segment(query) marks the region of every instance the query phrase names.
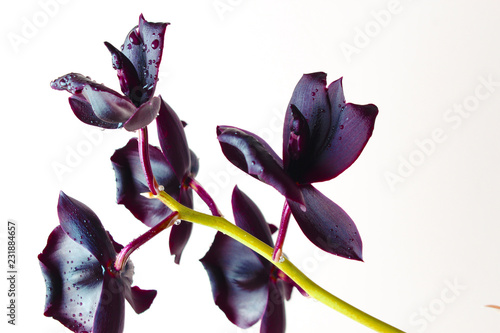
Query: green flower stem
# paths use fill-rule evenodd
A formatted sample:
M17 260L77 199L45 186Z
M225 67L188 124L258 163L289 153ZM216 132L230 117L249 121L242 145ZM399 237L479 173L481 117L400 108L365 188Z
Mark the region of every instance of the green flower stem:
M404 332L356 308L328 292L316 284L306 276L294 265L285 257L277 262L273 262L273 248L243 230L222 217L213 216L195 211L182 205L162 190L157 196L149 192L148 197L158 199L173 211L177 211L179 215L178 219L207 226L215 229L225 234L246 246L261 255L286 274L311 297L321 302L335 310L364 325L378 332Z

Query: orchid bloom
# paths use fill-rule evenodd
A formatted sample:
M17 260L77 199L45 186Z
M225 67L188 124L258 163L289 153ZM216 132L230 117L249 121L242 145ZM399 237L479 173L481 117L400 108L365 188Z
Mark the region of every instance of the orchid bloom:
M58 90L65 90L73 94L69 98L70 106L78 119L85 123L104 128L113 129L122 127L131 132L146 126L154 120L157 115L161 103L159 97L153 97L158 79L158 73L164 46L164 35L168 23L149 23L141 14L138 26L129 32L120 51L108 42L104 43L112 55L112 65L117 71L121 89L125 96L101 84L94 82L90 78L78 73L69 73L51 82L51 88Z
M254 177L274 187L286 197L277 245L281 253L284 234L291 213L308 239L318 247L330 253L356 260L362 260L362 242L355 224L344 210L313 187L311 183L329 180L336 177L350 166L361 153L372 133L378 110L375 105L358 105L345 102L341 79L336 80L326 87L326 73L304 74L295 88L286 113L283 134L283 161L264 140L252 133L238 128L227 126L218 126L217 131L218 139L224 154L234 165Z
M285 317L284 299L290 299L291 286L286 280L282 280L283 275L270 262L240 243L218 231L210 249L201 261L210 279L214 301L225 314L232 323L242 328L249 328L262 319L260 333L281 333L285 331L286 322ZM272 247L273 245L270 226L266 223L262 214L253 201L235 186L232 196L232 205L236 225Z
M124 324L125 298L136 312L140 313L148 309L156 296L156 290L143 290L135 286L131 287L134 270L133 264L129 261L118 269L114 266L117 254L121 250L122 246L115 242L105 230L96 214L87 206L61 192L59 197L58 212L60 223L49 236L46 247L38 257L45 280L47 293L44 314L57 320L73 332L82 333L118 333L123 332Z
M162 149L149 145L149 155L153 174L158 182L164 189L168 193L185 206L192 208L193 204L192 190L189 185L190 180L194 178L198 171L198 159L188 146L183 124L174 111L167 103L161 100L161 106L158 117L156 118L159 141ZM146 178L142 169L138 148L138 139L131 139L126 146L116 151L111 158L116 177L117 193L117 202L124 205L137 218L149 227L155 226L171 214L171 210L158 200L152 200L145 198L140 194L149 191ZM170 240L170 251L175 257L175 262L179 263L182 252L190 236L192 228L192 223L183 221L171 227Z

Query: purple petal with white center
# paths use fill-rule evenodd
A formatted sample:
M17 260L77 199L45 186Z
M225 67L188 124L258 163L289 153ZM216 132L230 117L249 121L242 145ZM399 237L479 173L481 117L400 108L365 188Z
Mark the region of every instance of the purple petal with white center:
M218 232L210 249L204 257L200 260L208 274L211 284L214 301L225 314L230 321L241 328L247 328L255 324L262 316L266 308L268 297L269 271L258 258L253 251L222 233Z
M93 324L103 285L103 268L97 259L87 250L69 237L59 225L53 230L48 239L47 245L43 251L38 257L45 280L47 293L46 298L44 316L52 317L74 332L92 331Z
M345 103L342 85L342 78L331 83L328 90L332 106L332 131L322 150L314 160L313 164L305 177L308 182L316 182L328 180L337 176L354 163L364 148L372 134L376 117L378 113L377 107L373 104L365 105L361 105Z
M172 108L161 98L161 104L158 116L156 120L159 142L164 155L167 161L172 167L180 183L183 179L191 169L191 155L184 130L184 126Z
M111 158L112 163L116 178L117 194L117 202L124 205L138 219L150 227L154 226L164 220L172 212L167 207L158 200L153 200L143 197L140 193L149 192L149 188L145 178L138 151L138 141L134 138L129 141L126 146L115 151ZM154 174L159 184L164 186L166 192L176 199L179 199L179 183L176 176L160 150L150 145L149 150L151 165Z
M273 150L260 138L252 133L234 127L224 126L218 126L217 131L218 139L224 154L229 161L242 170L257 179L275 188L287 198L299 203L303 205L303 198L297 184L284 172L282 162Z
M300 209L299 205L292 201L288 200L293 215L306 237L314 244L325 251L346 258L362 261L362 242L358 231L355 224L345 211L336 204L310 185L303 185L301 190L305 200L307 210L305 212Z
M75 199L71 198L61 191L59 197L58 205L57 209L61 227L71 239L78 243L94 255L101 265L106 267L115 259L116 255L113 245L101 222L97 216L89 207Z
M131 117L127 120L123 126L126 130L131 131L135 131L148 125L156 118L160 109L160 97L154 97L141 105Z

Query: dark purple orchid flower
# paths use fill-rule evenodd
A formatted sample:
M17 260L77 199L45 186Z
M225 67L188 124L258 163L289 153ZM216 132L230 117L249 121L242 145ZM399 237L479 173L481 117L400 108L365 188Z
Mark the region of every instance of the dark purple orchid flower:
M345 170L357 159L371 135L378 110L375 105L358 105L345 102L341 79L336 80L326 87L326 73L304 74L298 83L291 98L285 118L283 136L283 162L278 156L261 138L247 131L227 126L218 126L217 133L223 153L235 165L252 176L274 187L286 197L288 206L305 235L317 246L330 253L351 259L362 260L362 242L354 222L341 208L314 188L311 183L329 180L337 176Z
M68 101L74 113L82 122L99 127L111 129L123 127L127 130L134 131L147 125L153 121L157 115L160 107L160 101L159 97L153 97L158 79L158 72L162 56L165 31L168 23L150 23L141 15L139 21L139 25L130 31L120 51L109 43L104 43L112 55L112 63L117 72L120 83L121 89L125 96L101 84L94 82L90 78L77 73L71 73L63 76L51 82L51 88L58 90L66 90L72 94Z
M153 173L159 185L163 186L164 190L182 204L188 207L193 208L192 190L189 186L190 179L195 177L198 171L198 160L188 146L183 124L177 115L167 103L161 100L161 106L158 117L156 119L159 139L161 150L149 144L149 154ZM144 175L138 150L138 139L131 139L126 146L116 151L111 158L112 164L115 171L117 188L117 202L124 205L137 218L149 227L157 225L171 214L171 210L158 200L145 199L140 193L150 192ZM182 252L190 236L192 228L192 223L183 221L173 226L170 236L170 251L175 257L175 262L179 263Z
M262 320L260 332L279 333L285 331L285 316L284 299L290 299L291 285L280 279L279 271L268 261L250 249L222 233L218 232L210 249L201 261L210 279L214 301L225 314L232 323L242 328L247 328ZM253 201L235 186L232 197L232 204L236 225L272 247L273 245L270 226L266 223L262 214Z
M131 287L134 270L133 265L129 260L120 270L115 269L114 264L117 254L121 250L122 246L115 242L105 230L96 214L85 205L61 192L59 197L58 210L60 225L55 228L48 238L47 246L38 257L45 280L47 293L44 314L57 320L74 332L113 333L123 332L125 298L138 314L148 309L156 296L156 290L143 290L135 286Z

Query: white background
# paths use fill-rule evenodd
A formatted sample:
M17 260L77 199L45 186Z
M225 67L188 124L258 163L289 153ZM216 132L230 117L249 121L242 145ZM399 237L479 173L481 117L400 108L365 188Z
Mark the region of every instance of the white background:
M12 2L1 11L2 65L1 222L2 268L6 271L6 223L9 218L18 222L18 327L6 325L7 279L0 278L1 325L9 332L67 332L59 322L43 316L45 289L37 258L57 222L56 207L59 189L92 207L118 242L126 243L147 229L122 207L115 204L114 175L108 157L134 134L121 131L100 131L77 121L67 103L68 93L50 90L49 81L69 72L80 72L119 91L119 87L104 40L120 47L128 31L137 23L140 12L150 21L170 21L157 90L188 124L188 141L201 160L198 180L212 193L225 215L231 219L230 196L234 183L256 201L269 221L278 224L283 199L275 190L235 170L222 155L214 133L216 124L236 125L263 135L281 155L281 120L294 87L304 72L325 71L330 82L343 75L347 102L376 104L380 110L373 137L356 163L336 179L316 186L346 210L357 224L364 243L364 263L329 256L312 247L292 220L285 246L285 253L317 283L346 301L408 332L497 332L500 326L500 311L485 306L500 303L499 187L500 91L499 3L495 1L444 1L414 0L357 2L339 1L249 1L245 0L165 1L27 1ZM197 226L178 267L167 252L168 232L157 237L131 256L136 267L135 284L159 290L151 309L137 316L127 304L126 332L240 332L213 303L208 279L199 261L213 240L214 231ZM296 292L286 306L288 332L369 332L367 328ZM71 152L86 146L86 154L58 178L53 165L66 164ZM439 142L429 143L435 132L441 133ZM85 133L102 141L91 144ZM198 208L206 212L204 205L197 201ZM34 23L37 30L25 28ZM247 331L258 332L258 326ZM465 112L455 113L460 106Z

